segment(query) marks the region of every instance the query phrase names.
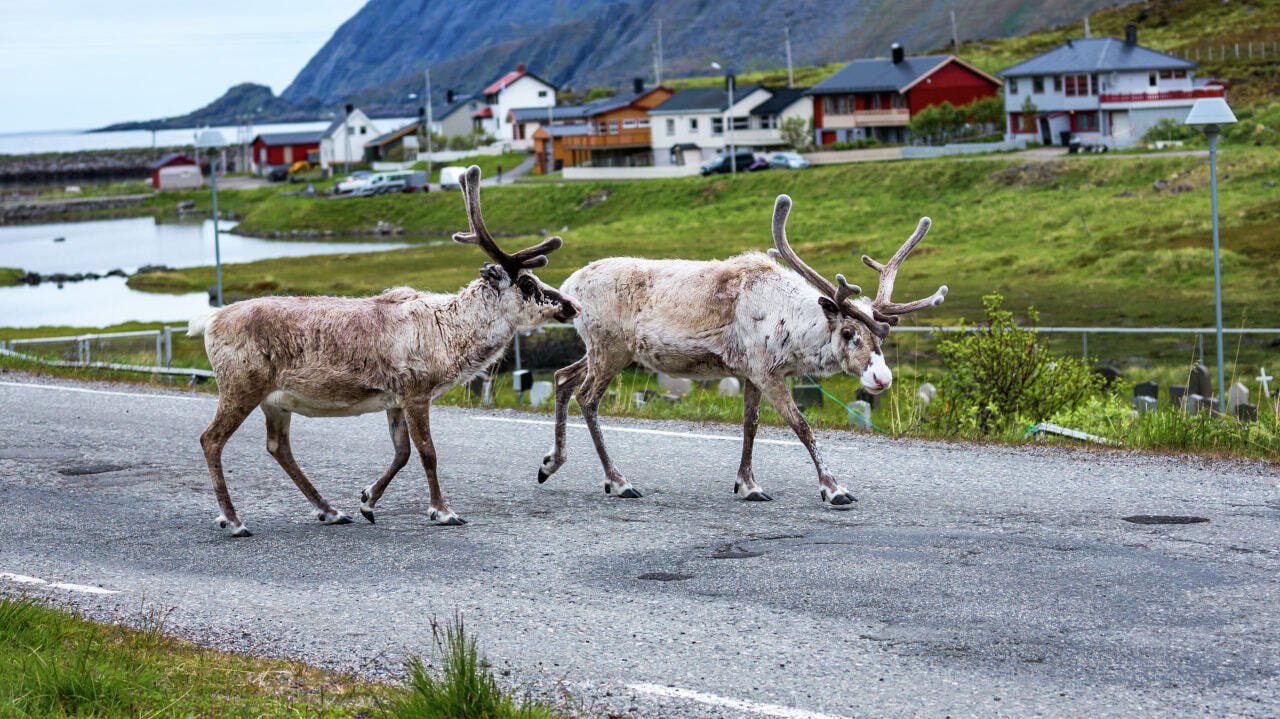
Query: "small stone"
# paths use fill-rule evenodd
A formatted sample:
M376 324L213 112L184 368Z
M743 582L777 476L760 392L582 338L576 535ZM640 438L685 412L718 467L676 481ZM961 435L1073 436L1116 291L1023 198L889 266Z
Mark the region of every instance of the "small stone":
M741 386L739 380L732 377L721 379L718 385L717 392L719 397L736 397L740 395L741 391Z
M1134 408L1140 416L1156 410L1158 402L1155 397L1143 395L1133 396L1131 401Z
M535 381L532 386L529 397L531 406L539 406L547 402L553 396L554 392L552 383L548 381Z

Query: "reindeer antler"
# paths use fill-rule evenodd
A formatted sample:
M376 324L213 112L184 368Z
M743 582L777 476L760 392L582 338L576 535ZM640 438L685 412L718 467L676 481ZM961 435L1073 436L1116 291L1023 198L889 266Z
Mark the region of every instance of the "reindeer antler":
M545 266L548 262L546 255L562 246L562 239L558 236L552 236L532 247L509 254L499 247L485 226L482 215L479 194L481 170L477 165L472 165L464 172L459 181L468 216L470 231L464 233L460 232L453 235L454 241L464 244L474 244L479 246L498 264L504 268L510 278L514 280L521 269L533 269Z
M781 193L776 199L772 223L772 231L776 249L769 249L768 254L772 257L785 260L799 274L821 293L833 300L843 313L862 321L878 336L884 339L888 334L891 325L879 320L860 303L846 300L850 297L862 293L858 286L849 284L842 274L836 274L838 287L799 259L786 238L785 226L792 204L791 197Z
M902 263L927 233L931 226L930 217L921 218L915 231L886 264L882 265L866 255L861 256L865 264L878 272L880 276L877 293L872 305L877 317L892 325L897 324L900 316L926 308L942 304L949 288L944 284L933 294L925 298L907 303L895 303L891 299L897 273Z

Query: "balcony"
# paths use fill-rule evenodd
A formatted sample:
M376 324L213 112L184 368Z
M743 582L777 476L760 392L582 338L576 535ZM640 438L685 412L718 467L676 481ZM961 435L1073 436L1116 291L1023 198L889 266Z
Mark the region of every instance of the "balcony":
M1225 89L1209 89L1205 88L1188 91L1174 91L1143 93L1106 93L1099 96L1100 103L1126 103L1180 100L1192 100L1204 98L1225 97Z
M889 109L878 109L858 110L851 114L824 114L822 118L822 128L844 128L894 126L904 126L910 121L910 111L906 108L891 108Z
M650 128L635 128L633 129L623 129L616 133L606 134L591 134L566 137L564 143L566 148L577 150L591 150L638 147L648 147L651 143L651 133Z

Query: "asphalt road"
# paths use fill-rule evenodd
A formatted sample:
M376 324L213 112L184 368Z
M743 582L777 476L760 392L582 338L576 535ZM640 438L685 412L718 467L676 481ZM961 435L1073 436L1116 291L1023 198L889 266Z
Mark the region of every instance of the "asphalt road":
M572 423L569 464L541 487L534 476L552 435L546 416L443 408L432 413L444 492L466 527L430 525L423 473L415 458L382 498L376 525L324 526L311 519L304 499L265 450L263 423L256 413L230 442L225 457L232 497L255 537L235 540L211 525L217 510L196 439L214 410L212 398L114 385L91 385L0 373L0 499L7 525L0 537L0 587L46 593L95 617L129 620L154 609L171 610L167 626L176 633L219 648L283 655L375 676L398 676L405 652L430 653L430 620L460 612L506 684L539 689L561 682L591 713L662 717L1009 717L1270 716L1280 715L1280 509L1276 470L1264 464L1045 448L982 447L823 433L825 454L860 501L851 512L823 506L806 452L784 431L762 427L755 475L777 501L748 504L730 495L739 447L736 427L607 419L607 437L619 465L646 496L638 501L608 498L585 430ZM358 494L388 463L392 449L381 414L349 419L294 419L294 454L324 495L357 518ZM1146 526L1122 520L1129 515L1188 515L1208 522Z

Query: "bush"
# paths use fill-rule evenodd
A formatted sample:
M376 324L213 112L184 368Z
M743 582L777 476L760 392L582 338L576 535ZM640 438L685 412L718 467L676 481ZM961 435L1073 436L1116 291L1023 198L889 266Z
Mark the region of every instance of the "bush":
M813 144L814 133L812 120L799 117L791 117L783 120L780 125L780 135L784 142L797 151L803 151L809 149Z
M1002 433L1018 422L1037 422L1046 420L1055 414L1074 409L1102 392L1103 378L1091 373L1089 366L1082 359L1052 355L1039 341L1034 324L1038 317L1033 309L1028 310L1031 327L1018 326L1010 311L1002 309L999 294L983 297L986 326L943 334L938 349L944 373L939 382L939 394L933 406L940 408L928 418L938 429L963 436L987 436Z
M882 144L876 138L861 138L853 141L843 142L838 142L823 146L822 149L828 151L836 151L866 149L878 147Z
M1149 128L1142 138L1145 143L1152 143L1158 141L1184 141L1193 139L1198 135L1198 131L1189 126L1170 118L1163 118Z

